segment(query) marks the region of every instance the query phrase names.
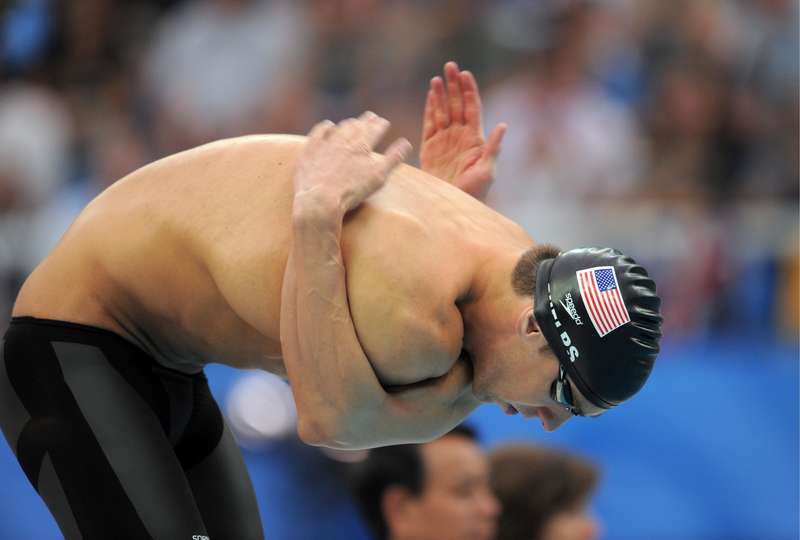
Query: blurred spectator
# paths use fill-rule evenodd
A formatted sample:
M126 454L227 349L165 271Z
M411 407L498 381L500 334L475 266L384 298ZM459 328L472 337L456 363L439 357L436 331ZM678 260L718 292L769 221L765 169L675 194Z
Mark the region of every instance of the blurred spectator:
M490 490L488 462L471 429L461 425L437 440L417 445L401 445L373 449L365 460L355 465L353 471L353 488L356 500L368 525L378 540L490 540L494 538L497 517L499 508L497 500Z
M313 120L320 117L336 120L371 110L391 120L392 124L386 140L401 136L408 138L415 147L419 146L424 99L431 77L439 74L444 63L451 60L480 77L486 70L486 59L483 50L483 15L488 4L485 0L439 0L435 2L421 2L414 0L387 2L380 0L308 0L314 32L314 45L311 57L311 86L313 90L310 102L315 108L315 114L307 114L303 134L313 125Z
M498 540L595 540L600 534L600 526L587 507L597 483L599 473L597 467L589 461L556 450L526 445L510 445L493 450L490 457L492 469L491 481L492 486L500 501L502 509L498 522Z
M305 75L310 38L305 3L286 0L194 0L178 5L159 21L150 49L143 61L142 70L143 83L153 109L152 114L161 156L219 139L256 132L285 131L271 126L271 115L292 116L303 108L294 87Z
M65 178L69 163L69 154L72 131L72 119L67 108L59 95L42 86L19 81L4 86L0 92L0 184L3 195L0 205L0 211L9 211L13 208L32 208L50 198Z
M365 89L361 85L370 83L365 75L368 70L366 58L370 50L379 45L376 39L382 33L387 33L387 39L392 40L390 23L392 7L387 3L376 0L308 0L310 20L313 28L313 46L310 52L310 84L313 92L309 95L309 103L315 110L308 115L308 128L312 125L315 118L324 117L337 121L345 117L358 115L364 110L363 105ZM404 73L404 60L406 46L390 52L394 69Z
M797 141L798 55L797 2L782 0L744 0L736 2L703 2L682 0L676 3L639 3L641 46L647 68L652 103L644 112L644 119L651 130L655 157L654 178L658 196L666 189L666 196L701 197L713 203L733 197L797 197Z
M509 125L498 166L498 180L486 201L501 211L510 211L513 206L540 207L568 201L589 202L629 196L640 177L643 165L642 146L633 112L624 104L611 98L599 82L590 76L587 62L593 28L598 20L595 11L602 9L588 2L545 2L526 4L529 8L516 25L524 25L534 21L534 28L545 28L545 38L515 44L529 53L520 59L518 67L485 92L485 115L487 126L506 121ZM509 35L500 34L502 47L514 47L514 43L506 44ZM520 9L515 3L506 3L507 8Z

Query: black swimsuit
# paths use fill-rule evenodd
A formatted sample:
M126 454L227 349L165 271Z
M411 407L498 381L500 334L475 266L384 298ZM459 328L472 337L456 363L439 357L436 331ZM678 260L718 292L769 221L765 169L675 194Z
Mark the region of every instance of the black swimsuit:
M13 319L0 346L0 427L27 477L52 512L66 540L123 539L184 540L264 539L254 491L243 457L209 389L204 372L190 375L163 367L141 349L112 331L71 323L22 317Z

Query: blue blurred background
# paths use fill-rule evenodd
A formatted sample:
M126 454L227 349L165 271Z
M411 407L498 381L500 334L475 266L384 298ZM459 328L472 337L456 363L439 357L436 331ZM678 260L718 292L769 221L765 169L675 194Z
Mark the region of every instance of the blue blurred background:
M665 345L650 382L634 400L600 419L570 422L554 434L545 434L538 425L484 406L470 418L487 448L518 439L562 447L597 460L604 474L594 505L608 539L798 539L799 504L798 305L798 1L792 0L263 0L17 0L0 7L0 330L4 330L18 287L52 247L83 206L110 183L154 159L216 139L254 133L305 133L321 118L337 120L370 109L394 122L387 140L404 135L418 148L427 82L451 59L474 73L482 91L487 131L501 121L509 125L488 205L521 224L534 239L569 247L609 244L631 254L652 272L664 300ZM347 464L287 436L245 448L270 539L367 538L342 484ZM6 445L0 445L0 539L47 540L61 537ZM252 374L211 365L208 371L217 398L228 411L237 387Z

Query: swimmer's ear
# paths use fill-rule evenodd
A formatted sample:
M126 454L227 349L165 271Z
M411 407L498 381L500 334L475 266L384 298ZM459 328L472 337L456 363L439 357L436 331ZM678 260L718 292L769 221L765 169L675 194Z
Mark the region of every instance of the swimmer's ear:
M517 323L517 333L522 338L531 338L539 336L541 332L540 328L534 314L534 306L529 306L521 313Z

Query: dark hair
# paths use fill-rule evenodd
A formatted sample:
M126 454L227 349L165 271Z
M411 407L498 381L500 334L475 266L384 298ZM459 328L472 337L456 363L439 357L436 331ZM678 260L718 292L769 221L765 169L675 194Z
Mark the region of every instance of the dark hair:
M599 471L594 464L584 459L556 450L526 445L509 445L494 451L490 457L492 468L491 484L502 506L498 524L498 540L538 540L550 518L562 512L577 509L585 503L597 484Z
M376 538L383 540L388 539L388 529L382 509L382 502L385 491L392 485L400 485L415 496L419 496L423 493L425 476L424 463L419 448L420 444L405 444L372 449L364 460L351 466L349 477L352 494L367 525ZM459 425L443 436L462 436L474 441L476 437L475 431L467 425Z
M512 277L512 285L515 292L521 296L535 297L536 285L536 280L539 264L543 261L549 259L553 259L559 255L561 249L551 244L540 244L529 249L521 256L514 269Z

